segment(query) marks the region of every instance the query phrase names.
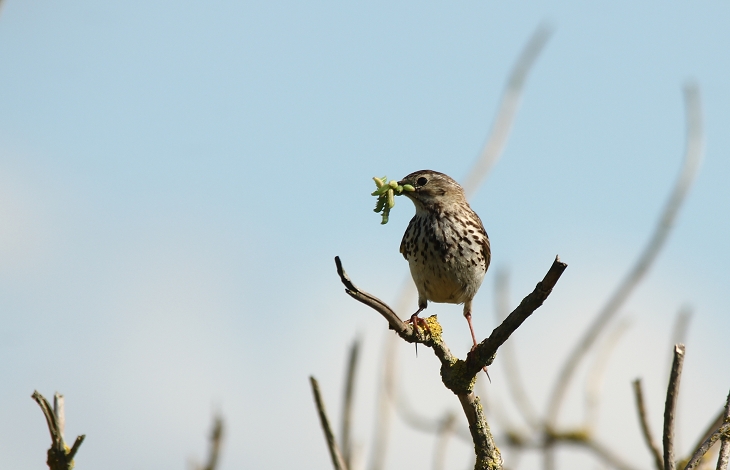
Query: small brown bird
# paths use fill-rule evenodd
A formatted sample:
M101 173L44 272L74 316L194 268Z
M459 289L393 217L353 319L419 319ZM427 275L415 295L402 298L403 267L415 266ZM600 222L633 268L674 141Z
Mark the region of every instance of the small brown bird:
M474 346L477 342L471 319L472 301L482 282L490 263L491 255L489 238L480 219L467 203L463 189L458 183L445 174L430 170L422 170L407 175L398 184L411 184L416 191L403 193L414 202L416 212L405 232L399 250L409 263L410 271L418 291L418 311L412 315L410 322L419 322L418 314L426 308L429 301L440 303L464 304L463 313L468 322Z

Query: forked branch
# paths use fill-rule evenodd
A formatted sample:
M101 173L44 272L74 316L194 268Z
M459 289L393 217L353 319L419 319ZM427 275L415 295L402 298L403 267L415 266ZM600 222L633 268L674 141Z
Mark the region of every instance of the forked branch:
M428 327L422 330L404 322L398 316L386 303L374 296L356 287L344 270L340 259L336 256L335 261L338 273L348 295L378 312L388 321L389 327L407 342L421 343L432 349L441 362L441 375L444 385L457 395L467 418L471 435L475 448L476 460L475 469L502 469L502 460L486 420L480 400L473 391L477 373L484 367L491 364L498 349L510 336L547 298L567 266L557 257L542 281L537 286L503 322L463 360L456 358L443 341L441 335L441 328L435 316L430 317L425 320Z
M84 439L85 435L78 436L70 450L66 445L63 438L64 416L62 395L57 395L53 401L56 405L53 409L49 402L39 392L35 391L31 396L40 406L46 420L52 440L52 444L47 453L47 464L50 470L69 470L73 469L74 465L73 459Z

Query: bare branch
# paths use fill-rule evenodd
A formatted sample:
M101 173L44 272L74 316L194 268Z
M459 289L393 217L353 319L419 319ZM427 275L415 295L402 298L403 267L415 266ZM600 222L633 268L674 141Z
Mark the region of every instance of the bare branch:
M718 414L698 440L692 451L685 461L685 462L689 462L691 456L698 452L700 448L709 437L723 424L724 420L724 415L725 411L723 407Z
M727 470L729 465L730 457L730 435L725 434L722 438L721 448L719 453L717 466L715 470ZM730 423L730 394L729 392L724 409L723 418L724 423L726 424Z
M654 459L655 466L656 470L664 470L664 465L662 455L660 450L654 439L649 427L646 408L644 400L641 379L636 379L633 383L634 392L639 419L645 441Z
M74 465L73 459L85 437L85 435L78 436L71 449L67 448L64 442L61 428L59 426L59 416L57 416L50 404L39 392L35 391L31 396L40 406L46 420L52 440L51 446L47 453L47 464L50 470L71 470ZM62 414L63 404L63 397L57 393L54 399L55 409Z
M676 466L674 458L674 429L675 413L678 396L680 380L685 353L685 348L683 344L675 345L674 352L674 357L667 390L667 396L665 404L664 419L663 441L664 451L664 470L674 470Z
M727 422L722 425L706 439L693 455L683 470L694 470L700 462L705 453L719 440L723 438L730 438L730 422Z
M484 340L469 353L466 360L467 370L477 372L492 362L497 350L524 321L539 307L550 294L553 288L568 265L560 261L557 255L550 269L542 281L538 283L533 292L523 299L519 306L494 330L488 338Z
M555 428L560 410L568 388L579 364L593 345L605 326L616 314L643 278L664 246L682 204L696 175L703 153L703 135L699 91L696 85L690 84L684 88L686 112L686 148L682 169L653 233L637 261L602 309L569 355L558 376L549 399L547 411L547 424Z
M476 460L475 469L501 469L502 461L500 453L495 444L484 415L484 411L479 399L473 392L476 374L493 361L497 350L509 337L546 299L567 266L557 256L546 276L499 327L494 329L491 335L470 352L464 362L453 355L443 341L441 335L441 327L434 315L425 319L426 325L424 334L402 322L389 306L372 295L360 290L354 285L345 272L339 257L335 257L337 271L348 295L374 309L388 320L389 325L406 341L421 343L432 349L441 362L441 375L443 384L458 396L464 410L475 447Z
M344 391L340 439L342 443L342 448L343 458L348 468L352 467L352 449L351 436L354 392L356 372L357 368L360 345L360 341L356 339L351 346L348 362Z
M223 434L223 420L220 415L216 415L213 422L213 426L210 437L210 447L207 461L205 465L201 465L195 464L195 468L199 470L216 470L220 455L220 451L222 446Z
M496 162L503 151L511 130L519 105L525 82L530 71L550 37L553 31L542 23L535 31L524 48L513 68L502 96L502 100L490 134L477 160L464 181L463 186L467 198L471 197Z
M603 376L607 367L612 352L618 343L620 338L627 330L629 326L629 321L625 319L616 326L608 337L604 341L596 356L587 378L585 394L586 398L585 421L585 426L588 430L595 428L598 418L598 409L600 402L600 394Z
M335 470L347 470L347 466L346 466L341 453L338 447L328 419L323 401L320 392L317 380L312 376L310 376L310 382L320 420L333 464Z

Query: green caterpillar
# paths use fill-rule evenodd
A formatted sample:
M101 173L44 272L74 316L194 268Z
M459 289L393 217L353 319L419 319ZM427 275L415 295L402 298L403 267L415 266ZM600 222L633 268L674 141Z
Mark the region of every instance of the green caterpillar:
M405 192L410 192L415 191L414 187L408 184L400 186L396 180L387 181L387 176L381 178L373 177L375 183L378 188L370 195L378 197L374 211L374 212L378 213L382 212L382 219L381 224L386 224L388 221L390 209L394 207L395 204L394 195L401 195Z

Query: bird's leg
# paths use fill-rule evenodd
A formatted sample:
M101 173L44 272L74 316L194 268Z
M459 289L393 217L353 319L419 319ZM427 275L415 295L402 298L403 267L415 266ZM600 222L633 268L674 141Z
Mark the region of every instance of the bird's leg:
M419 303L419 308L410 318L406 323L411 323L416 331L417 332L418 325L421 324L430 336L431 332L427 322L423 318L418 317L419 313L426 309L427 303L423 303ZM417 357L417 341L415 344L416 352Z
M475 335L471 317L472 317L471 312L471 306L470 302L465 303L464 314L469 326L471 335L473 342L473 346L470 351L472 351L477 348L478 343ZM488 373L486 365L483 370L487 376L491 384L491 379Z

